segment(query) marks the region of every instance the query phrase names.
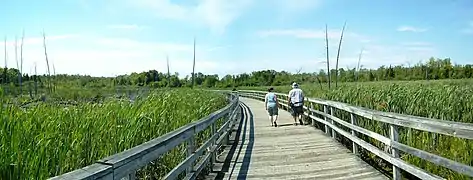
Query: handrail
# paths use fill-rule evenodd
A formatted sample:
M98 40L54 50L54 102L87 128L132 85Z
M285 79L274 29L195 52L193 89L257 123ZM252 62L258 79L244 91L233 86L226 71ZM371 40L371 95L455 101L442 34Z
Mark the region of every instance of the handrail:
M224 143L228 143L228 137L238 115L239 103L239 96L235 93L229 93L229 104L223 108L195 122L190 123L171 132L129 149L102 159L91 165L54 177L49 180L76 179L80 180L91 179L106 179L115 180L124 178L131 179L135 179L135 174L138 169L157 159L162 155L185 142L187 150L186 155L186 159L169 172L163 179L176 179L181 173L185 171L186 175L185 179L195 179L210 160L212 166L215 160L217 149ZM211 137L204 142L200 147L195 147L195 135L200 132L208 128L211 127ZM217 120L223 117L226 118L223 125L217 130L216 125Z
M344 103L313 98L305 98L306 102L304 105L304 115L312 120L312 125L315 126L315 121L324 124L326 134L330 134L334 139L338 133L353 142L353 153L358 155L358 148L361 147L392 164L393 168L393 179L401 179L400 168L419 178L424 179L444 179L428 172L418 167L411 165L399 158L399 150L433 163L450 169L461 174L473 177L473 167L468 165L451 160L398 142L398 127L406 127L429 132L442 134L459 138L473 139L473 124L469 123L463 123L405 115L394 113L377 111L361 107L354 106ZM364 128L357 125L356 116L364 117L373 120L389 124L390 130L390 137L386 137L382 135ZM238 90L239 97L244 97L262 100L267 92L248 90ZM383 143L389 148L390 154L365 141L356 136L359 133L363 134ZM349 123L339 118L334 116L334 108L351 113L351 122ZM279 99L280 105L287 108L287 94L275 93L279 96L286 97ZM318 104L324 106L324 112L316 110L314 106ZM346 131L337 126L334 122L350 129L351 133ZM315 116L315 114L321 115L324 119Z

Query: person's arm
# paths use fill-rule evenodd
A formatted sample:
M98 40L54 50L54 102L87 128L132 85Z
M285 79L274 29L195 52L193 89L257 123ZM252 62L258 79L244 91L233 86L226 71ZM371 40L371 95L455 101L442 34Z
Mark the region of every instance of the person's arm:
M267 110L267 101L268 97L267 99L268 95L267 93L265 96L265 101L264 105L266 110Z
M303 105L305 102L305 96L303 91L301 91L302 101Z
M275 97L276 107L280 106L279 105L278 99L276 94Z
M288 97L287 100L287 105L290 106L290 100L292 91L289 91Z

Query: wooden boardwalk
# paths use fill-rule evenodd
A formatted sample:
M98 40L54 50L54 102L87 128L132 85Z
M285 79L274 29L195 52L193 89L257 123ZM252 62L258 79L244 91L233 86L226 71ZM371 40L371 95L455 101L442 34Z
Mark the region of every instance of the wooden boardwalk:
M312 98L308 98L304 108L311 125L293 125L293 120L288 112L280 109L279 114L278 127L272 127L268 118L262 101L267 92L242 90L237 92L226 92L229 104L205 117L145 143L99 160L93 164L49 179L69 179L85 180L90 179L104 180L115 179L126 179L133 180L138 178L136 172L175 148L186 145L186 158L165 175L163 179L176 179L185 173L185 180L200 179L387 179L415 178L432 180L445 178L409 163L400 158L400 151L456 172L455 176L473 177L473 167L430 152L406 145L399 141L399 136L406 136L399 132L399 128L408 128L455 138L473 140L473 124L399 114L377 111L338 102ZM372 153L392 165L392 173L387 173L389 178L356 156L361 149ZM359 126L357 121L360 116L389 126L389 135L382 135ZM350 140L353 146L351 151L333 138L341 136ZM196 145L198 134L208 129L212 136ZM362 134L380 142L385 146L377 147L358 137ZM338 111L350 113L349 121L340 119L333 114ZM287 94L276 93L282 106L286 106ZM209 164L213 167L212 172L208 173ZM451 179L450 173L441 173ZM350 130L341 129L342 126ZM423 141L424 146L429 144Z
M237 124L230 138L234 142L224 148L224 151L218 155L214 167L214 172L207 176L206 179L321 179L390 179L385 176L362 160L341 144L314 127L302 125L293 125L294 122L290 114L282 109L279 110L278 127L271 127L263 102L252 99L244 98L240 98L243 113L242 118L238 120Z

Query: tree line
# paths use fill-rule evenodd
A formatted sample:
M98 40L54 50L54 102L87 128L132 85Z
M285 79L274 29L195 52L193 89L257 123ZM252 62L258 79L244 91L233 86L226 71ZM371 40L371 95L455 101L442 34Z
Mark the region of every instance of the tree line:
M330 70L331 81L337 78L339 82L357 82L378 81L401 80L423 80L452 79L473 78L473 70L471 64L453 64L449 58L443 59L430 58L426 63L420 63L410 66L382 66L376 69L356 68L349 69L339 68L338 72L334 69ZM75 75L59 74L50 76L53 86L107 88L105 87L128 86L146 86L155 88L170 87L192 87L192 74L180 79L178 73L173 74L160 72L154 70L150 70L139 73L134 73L112 77L94 77L86 75ZM243 86L271 86L290 85L292 82L320 84L327 83L329 78L325 70L311 73L293 73L285 71L265 70L250 72L236 75L226 75L222 78L217 75L207 75L199 72L195 74L194 85L198 87L215 88L227 88ZM0 83L4 86L20 86L21 83L26 84L29 90L34 87L39 88L44 88L48 86L47 75L36 75L22 74L21 82L18 78L20 71L14 68L0 68L0 72L4 72L0 79Z

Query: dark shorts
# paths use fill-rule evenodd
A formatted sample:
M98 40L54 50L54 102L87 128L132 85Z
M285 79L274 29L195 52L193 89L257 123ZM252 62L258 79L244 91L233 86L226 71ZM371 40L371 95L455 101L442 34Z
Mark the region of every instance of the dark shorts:
M292 109L291 114L293 116L295 116L303 114L303 107L302 105L300 106L292 106L291 109Z
M268 109L267 109L269 116L279 115L278 114L278 107L276 106L268 106Z

